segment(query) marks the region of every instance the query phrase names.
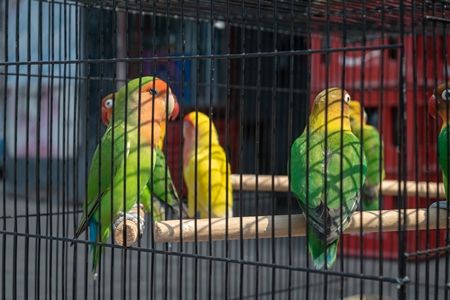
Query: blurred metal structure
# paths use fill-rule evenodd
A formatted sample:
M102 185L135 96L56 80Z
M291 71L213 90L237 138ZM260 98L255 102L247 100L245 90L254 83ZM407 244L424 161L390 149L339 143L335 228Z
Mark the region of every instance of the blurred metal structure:
M187 196L182 174L183 116L194 110L203 111L212 117L231 165L235 187L234 218L285 215L289 219L302 211L290 191L276 189L278 175L285 175L291 144L305 129L313 99L323 89L334 86L343 87L367 109L370 123L378 127L385 144L386 180L396 183L397 193L386 194L383 199L383 210L425 209L443 194L435 185L443 180L435 151L441 122L429 117L427 100L436 86L449 80L449 6L447 1L376 1L220 0L216 1L104 0L5 0L0 2L0 142L5 141L0 163L4 171L0 186L0 294L2 299L389 299L448 299L450 295L448 223L445 229L407 229L399 212L398 231L344 234L335 266L327 271L315 270L310 261L305 237L293 236L291 227L286 238L271 237L216 241L155 243L150 215L143 238L127 249L108 241L97 276L92 275L88 240L72 238L80 217L92 155L104 132L100 112L100 99L137 77L153 75L167 81L177 96L181 107L180 118L169 123L164 150L179 195ZM247 173L269 180L264 189L244 187ZM418 193L409 192L415 182Z

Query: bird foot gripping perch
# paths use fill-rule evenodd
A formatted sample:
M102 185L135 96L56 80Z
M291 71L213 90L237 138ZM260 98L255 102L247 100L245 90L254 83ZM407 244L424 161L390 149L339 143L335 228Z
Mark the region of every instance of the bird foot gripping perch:
M137 239L139 234L140 234L139 238L141 238L143 234L145 227L145 210L142 204L139 205L135 204L128 213L119 212L118 214L119 218L114 222L113 227L115 240L118 245L129 247L132 246Z

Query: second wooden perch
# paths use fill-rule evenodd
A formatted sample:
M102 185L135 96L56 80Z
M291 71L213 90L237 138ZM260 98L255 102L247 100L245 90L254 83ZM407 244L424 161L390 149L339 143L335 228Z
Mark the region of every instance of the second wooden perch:
M282 175L277 176L265 175L258 175L258 177L252 174L245 174L241 175L237 174L232 174L231 177L232 185L234 190L241 190L241 184L243 191L255 191L257 186L259 191L265 191L286 192L288 191L288 176ZM425 197L436 198L439 191L439 198L445 199L445 193L443 183L427 182L422 182L406 181L406 195L409 196L415 197L417 192L418 197ZM384 180L381 185L381 193L384 195L388 195L397 196L399 192L403 190L405 182L396 180Z
M242 222L240 217L231 218L198 219L196 228L195 225L195 220L182 220L181 225L179 220L175 220L155 222L154 231L154 236L155 242L180 242L180 234L183 242L193 242L197 237L197 241L214 241L227 239L232 240L244 239L265 238L277 238L289 236L289 215L278 215L273 218L271 216L249 217L242 217ZM375 232L391 232L399 230L398 224L401 222L406 230L447 228L447 210L431 209L412 209L407 209L406 212L397 210L367 211L369 212L356 212L344 233L359 233L362 225L364 233ZM302 215L291 215L291 236L306 236L306 218Z

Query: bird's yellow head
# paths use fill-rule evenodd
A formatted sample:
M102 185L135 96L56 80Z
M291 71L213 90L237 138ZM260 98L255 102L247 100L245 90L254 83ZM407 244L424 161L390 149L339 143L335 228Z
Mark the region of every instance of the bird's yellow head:
M315 97L310 117L310 125L318 128L322 128L326 121L329 129L341 128L342 117L343 119L343 130L350 130L349 111L349 105L351 101L351 97L346 91L336 87L324 90Z

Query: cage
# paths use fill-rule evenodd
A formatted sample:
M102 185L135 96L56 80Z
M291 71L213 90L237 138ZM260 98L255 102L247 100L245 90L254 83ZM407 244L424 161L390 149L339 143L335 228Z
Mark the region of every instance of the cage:
M1 299L411 299L448 299L449 291L448 210L430 208L430 204L446 198L440 158L447 153L440 143L442 119L431 117L428 100L438 86L449 81L448 1L330 1L266 0L168 1L146 0L7 0L0 2L0 97L1 239ZM292 190L293 179L288 180L292 144L308 127L316 97L321 91L334 87L344 89L367 111L367 123L378 129L383 145L385 177L379 186L380 208L369 212L360 203L345 231L341 232L335 265L316 270L308 252L309 220ZM111 99L129 101L128 81L153 75L166 82L179 105L179 117L167 122L162 151L166 159L164 185L169 171L180 200L180 219L171 205L159 204L164 220L155 220L155 205L148 211L132 210L119 226L134 228L133 233L113 228L107 241L91 241L87 232L75 237L92 185L89 181L96 149L112 129L102 124L102 98L111 93L122 92ZM210 193L208 217L182 215L183 205L192 210L186 173L186 117L192 112L202 112L211 119L210 128L215 127L231 175L221 181L232 186L233 208L222 218L214 217ZM94 272L91 264L94 254L89 248L102 246L103 250ZM144 197L138 193L136 202L144 205ZM209 146L208 163L212 164L212 146ZM200 206L195 187L194 207ZM152 122L152 135L160 123ZM115 111L110 124L119 121ZM119 158L107 161L111 168ZM125 169L124 178L133 178ZM214 175L206 174L210 183Z

